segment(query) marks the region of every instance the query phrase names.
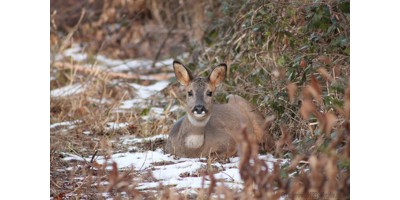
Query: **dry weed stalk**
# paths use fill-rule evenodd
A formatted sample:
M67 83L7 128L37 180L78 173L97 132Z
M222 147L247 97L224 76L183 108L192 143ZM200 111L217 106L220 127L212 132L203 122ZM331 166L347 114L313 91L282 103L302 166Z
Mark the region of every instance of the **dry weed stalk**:
M259 152L259 147L254 137L250 136L244 127L242 133L237 140L240 141L238 144L240 160L239 165L239 170L241 177L244 182L244 187L243 192L241 196L242 199L246 199L250 198L255 199L277 199L282 195L282 191L280 188L277 192L275 188L277 184L279 188L284 184L279 177L279 167L275 162L274 167L274 171L270 172L267 163L263 161L258 158Z

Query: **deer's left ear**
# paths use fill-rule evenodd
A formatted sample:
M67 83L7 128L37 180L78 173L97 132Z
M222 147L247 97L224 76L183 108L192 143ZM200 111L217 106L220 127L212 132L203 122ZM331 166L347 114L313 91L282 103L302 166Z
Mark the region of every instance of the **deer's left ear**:
M219 85L225 78L227 71L227 65L225 63L221 63L215 68L214 68L209 77L209 80L212 87L215 87Z

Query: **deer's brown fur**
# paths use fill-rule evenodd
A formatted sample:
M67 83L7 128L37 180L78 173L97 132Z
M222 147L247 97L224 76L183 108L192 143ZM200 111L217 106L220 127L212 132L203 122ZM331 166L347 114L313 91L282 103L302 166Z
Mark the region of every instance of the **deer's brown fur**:
M203 157L213 155L223 157L235 155L237 151L236 147L238 135L242 133L244 127L257 141L261 142L264 133L263 128L264 118L251 104L241 97L237 95L228 95L228 104L214 104L212 100L217 86L224 80L227 70L226 64L221 64L214 69L209 77L193 77L192 72L181 63L174 61L173 65L176 77L179 82L184 85L187 93L187 104L186 108L187 114L177 121L170 132L166 147L166 152L182 157Z

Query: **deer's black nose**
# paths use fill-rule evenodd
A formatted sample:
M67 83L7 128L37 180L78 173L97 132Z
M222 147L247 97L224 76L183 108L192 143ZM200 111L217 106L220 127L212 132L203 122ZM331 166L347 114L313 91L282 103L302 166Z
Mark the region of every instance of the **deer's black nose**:
M206 110L204 106L202 105L196 105L193 110L193 112L197 113L198 114L202 114L203 111L206 112Z

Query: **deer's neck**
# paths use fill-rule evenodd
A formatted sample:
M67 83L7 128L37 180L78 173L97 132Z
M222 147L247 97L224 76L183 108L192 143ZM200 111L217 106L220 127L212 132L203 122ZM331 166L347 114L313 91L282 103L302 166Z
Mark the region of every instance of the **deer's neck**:
M205 132L205 128L210 118L210 116L204 120L200 121L198 121L189 115L187 115L188 119L187 124L190 125L186 127L184 139L184 145L188 148L196 149L202 146L204 142Z
M201 128L205 129L204 128L207 124L210 118L210 115L205 119L201 121L199 121L192 117L191 115L187 114L188 118L189 121L191 125L195 127L201 129Z

